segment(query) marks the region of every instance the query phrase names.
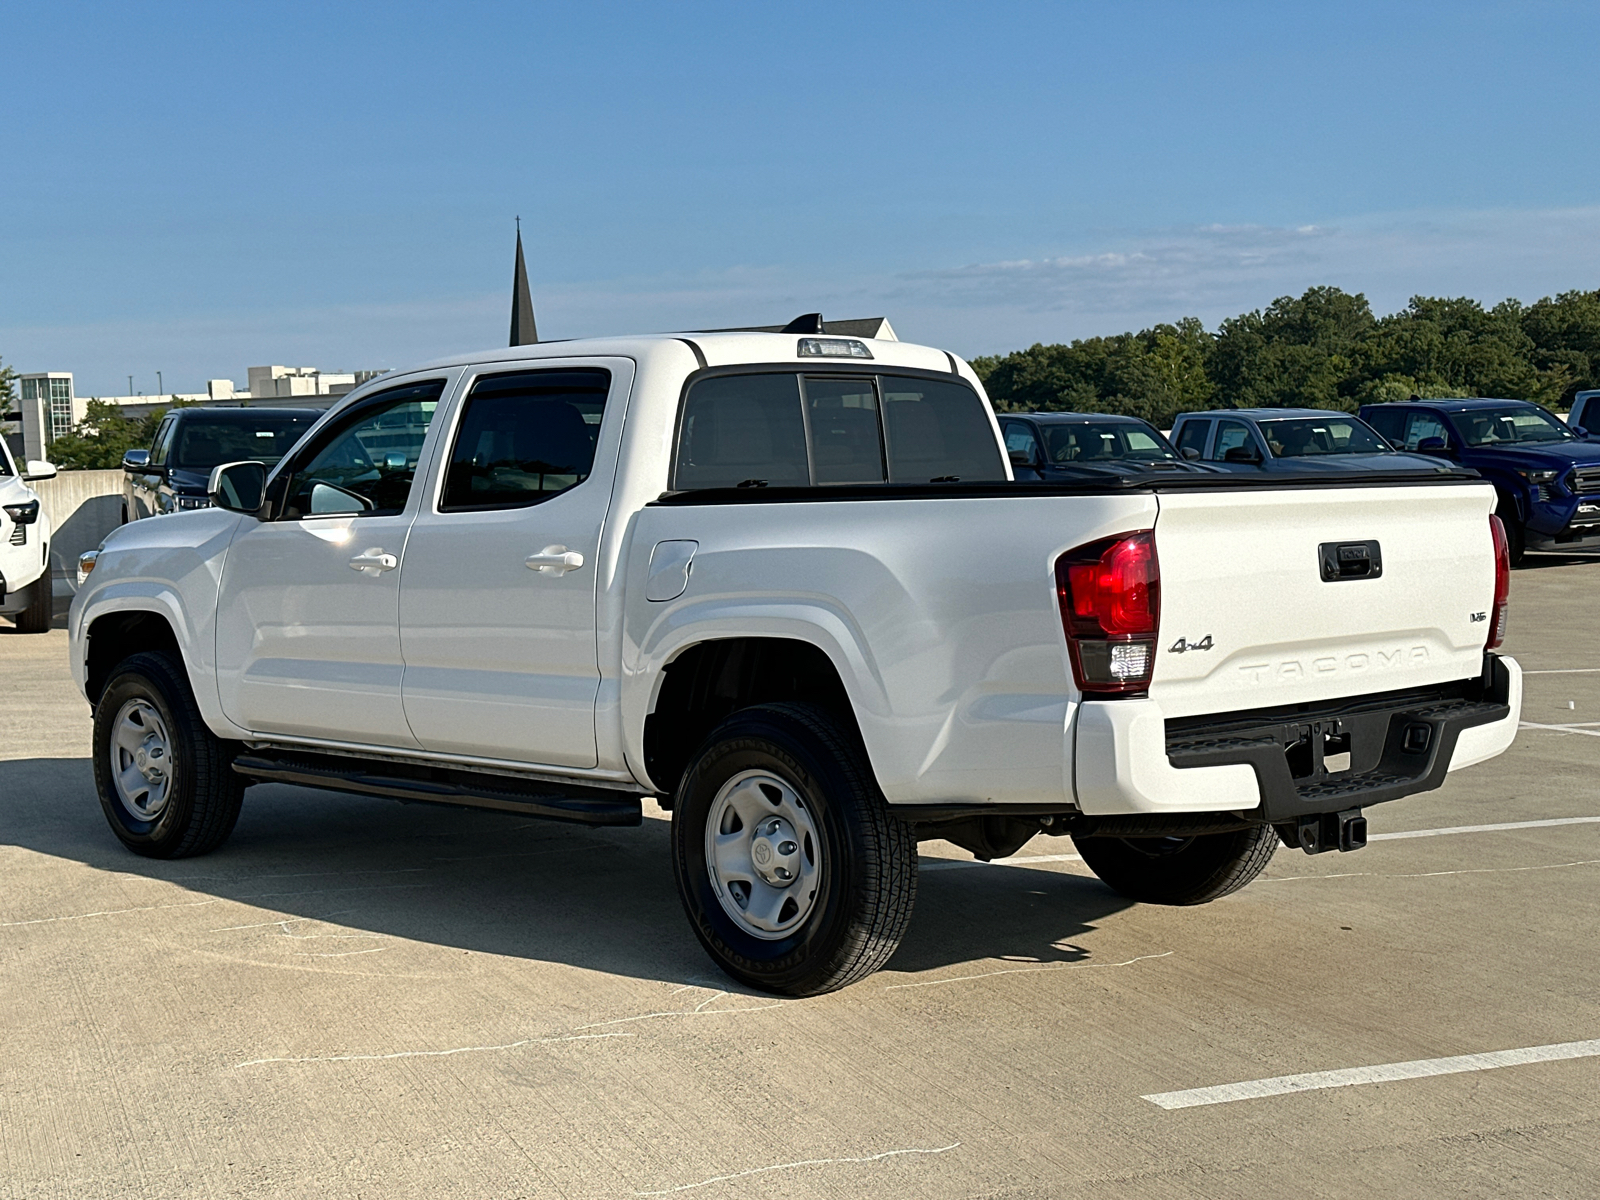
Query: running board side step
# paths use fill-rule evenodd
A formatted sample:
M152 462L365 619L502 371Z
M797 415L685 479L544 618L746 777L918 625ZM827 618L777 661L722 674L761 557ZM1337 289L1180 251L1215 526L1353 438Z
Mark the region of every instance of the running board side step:
M597 826L638 826L642 820L641 798L575 784L569 788L507 776L420 764L413 765L335 755L303 754L269 750L250 750L235 757L232 770L255 781L283 783L412 802L479 808Z

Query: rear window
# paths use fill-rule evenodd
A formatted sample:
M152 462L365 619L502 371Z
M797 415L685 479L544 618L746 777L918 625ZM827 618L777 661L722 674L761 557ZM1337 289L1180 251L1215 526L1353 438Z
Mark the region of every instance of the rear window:
M686 398L679 433L673 484L675 491L711 488L1003 480L1006 475L989 416L976 392L963 383L910 376L774 373L713 376L693 384Z
M1060 464L1102 461L1153 461L1172 460L1178 457L1164 438L1152 428L1127 422L1106 422L1048 423L1043 430L1051 462Z
M209 469L227 462L254 460L272 467L286 454L321 414L309 411L303 416L280 416L249 419L186 417L179 420L179 432L167 466L191 469Z

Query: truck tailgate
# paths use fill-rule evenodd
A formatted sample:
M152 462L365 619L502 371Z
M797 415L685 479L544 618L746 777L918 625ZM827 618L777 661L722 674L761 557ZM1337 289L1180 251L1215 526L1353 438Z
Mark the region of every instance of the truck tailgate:
M1458 482L1415 485L1162 493L1155 529L1161 584L1160 639L1150 694L1169 718L1221 713L1432 685L1479 675L1494 589L1495 562L1488 516L1496 502L1490 485ZM1331 553L1341 577L1325 580L1324 556ZM1362 544L1376 565L1362 569Z

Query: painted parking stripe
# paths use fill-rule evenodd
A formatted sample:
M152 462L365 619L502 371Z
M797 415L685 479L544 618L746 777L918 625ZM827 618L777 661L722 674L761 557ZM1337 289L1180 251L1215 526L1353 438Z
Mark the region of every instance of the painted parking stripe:
M1510 830L1600 823L1600 814L1574 817L1531 820L1524 821L1378 833L1368 835L1368 841L1393 840L1470 833L1496 832Z
M1483 833L1525 829L1600 823L1600 815L1582 816L1389 832L1368 834L1368 842L1475 833ZM924 859L919 862L919 872L990 866L1026 866L1037 864L1082 861L1082 856L1075 854L1023 855L995 859L987 863L980 860Z
M1567 674L1576 673L1600 673L1600 668L1568 668L1564 669L1554 669L1524 670L1523 675Z
M1526 721L1521 721L1518 728L1579 734L1600 737L1600 730L1567 724L1545 724Z
M1180 1091L1144 1095L1140 1097L1168 1110L1209 1105L1301 1092L1480 1071L1538 1063L1600 1056L1600 1039L1500 1051L1283 1076Z

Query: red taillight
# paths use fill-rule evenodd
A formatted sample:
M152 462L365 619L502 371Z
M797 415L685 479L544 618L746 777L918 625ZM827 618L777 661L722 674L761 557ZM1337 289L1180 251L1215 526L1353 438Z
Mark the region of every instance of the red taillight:
M1511 570L1508 539L1502 521L1497 515L1491 514L1489 518L1495 557L1495 583L1493 603L1489 616L1489 631L1486 648L1495 649L1501 646L1507 631L1507 615Z
M1159 569L1153 533L1147 530L1089 543L1063 554L1056 563L1059 602L1075 679L1081 691L1105 694L1123 694L1147 690L1153 669L1159 621Z

